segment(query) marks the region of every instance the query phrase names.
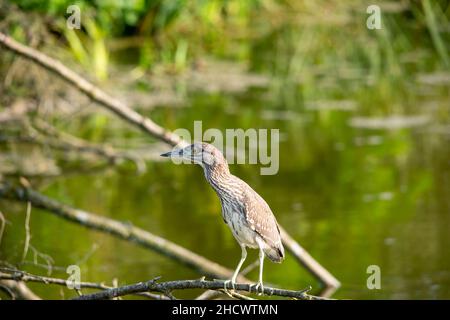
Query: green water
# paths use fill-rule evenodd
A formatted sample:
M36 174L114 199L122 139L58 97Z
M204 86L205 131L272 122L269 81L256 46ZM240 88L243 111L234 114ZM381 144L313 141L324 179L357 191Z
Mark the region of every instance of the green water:
M180 127L191 128L200 111L209 108L202 119L204 128L247 128L253 125L252 119L258 119L257 127L279 128L283 139L280 144L280 171L274 176L260 176L258 165L231 165L231 171L245 180L267 200L282 225L322 264L342 282L342 287L334 296L338 298L450 298L450 258L447 246L450 240L449 181L449 160L448 135L432 129L434 124L409 129L389 130L356 129L349 126L349 119L356 113L338 110L293 112L286 120L263 120L260 93L252 91L246 94L233 96L192 95L188 108L178 111L162 108L152 112L156 118L169 119ZM219 201L205 181L200 167L190 165L178 166L168 162L148 163L148 171L141 176L128 171L120 173L112 169L87 175L77 174L52 180L42 184L42 192L74 206L135 225L171 240L230 268L234 267L240 256L240 249L221 219ZM82 269L82 279L88 281L110 281L116 277L120 283L131 283L161 275L164 280L195 278L200 275L164 257L108 235L88 230L33 208L31 217L32 245L54 259L54 266L64 267L70 264L79 264ZM7 214L8 223L2 245L2 260L20 261L24 242L24 206L1 202L1 211ZM287 288L298 289L310 285L318 289L318 283L289 256L282 265L266 263L265 281ZM382 286L380 290L368 290L366 286L368 265L377 265L381 268ZM60 298L60 289L31 285L36 292L46 297ZM28 266L28 270L45 274L45 268ZM239 116L229 110L240 108L245 116ZM251 252L248 262L256 260L256 252ZM56 268L52 275L66 276ZM257 279L256 269L248 276ZM34 256L30 253L27 260L31 261Z

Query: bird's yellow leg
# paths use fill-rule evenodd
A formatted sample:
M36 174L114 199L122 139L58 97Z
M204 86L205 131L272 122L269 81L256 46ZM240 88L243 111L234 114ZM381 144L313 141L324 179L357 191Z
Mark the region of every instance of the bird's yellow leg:
M255 292L259 293L258 294L258 295L262 295L264 293L263 276L263 267L264 257L265 255L263 250L261 246L260 245L259 254L259 260L260 264L259 269L259 280L257 284L253 286L255 286ZM260 291L260 292L257 291L261 290Z
M241 248L242 251L241 258L235 271L233 275L231 280L228 280L224 282L224 290L226 294L230 296L229 292L227 287L230 282L233 290L235 289L236 280L240 270L247 256L247 252L245 246L242 245Z

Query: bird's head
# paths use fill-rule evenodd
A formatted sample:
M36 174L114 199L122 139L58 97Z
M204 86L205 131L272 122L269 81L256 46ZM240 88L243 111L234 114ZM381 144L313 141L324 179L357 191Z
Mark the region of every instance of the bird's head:
M226 161L221 151L212 145L207 143L196 142L184 148L180 149L176 149L166 153L160 155L166 157L184 159L200 165L203 167L213 167L222 164L226 164Z

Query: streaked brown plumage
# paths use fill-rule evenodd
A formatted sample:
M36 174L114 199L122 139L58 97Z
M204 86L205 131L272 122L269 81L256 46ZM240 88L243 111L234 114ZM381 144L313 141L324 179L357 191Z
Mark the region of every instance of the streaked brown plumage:
M274 262L281 262L284 258L284 251L278 226L276 219L268 205L261 196L252 189L247 183L230 173L227 162L223 155L218 149L211 145L206 143L195 143L184 148L163 154L162 156L187 159L202 166L204 170L205 177L219 197L222 207L222 215L225 222L230 228L234 236L240 245L242 250L242 256L240 261L231 280L232 286L234 286L237 276L246 257L246 247L255 248L260 249L260 270L258 287L263 289L262 275L264 254Z

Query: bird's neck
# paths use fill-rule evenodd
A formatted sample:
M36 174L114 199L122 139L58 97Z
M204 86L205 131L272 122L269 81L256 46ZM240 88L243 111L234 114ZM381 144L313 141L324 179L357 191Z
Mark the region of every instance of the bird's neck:
M220 196L221 192L224 192L229 185L228 181L229 182L233 177L229 170L228 164L226 162L224 163L215 164L208 167L204 167L204 171L206 179L213 188Z

